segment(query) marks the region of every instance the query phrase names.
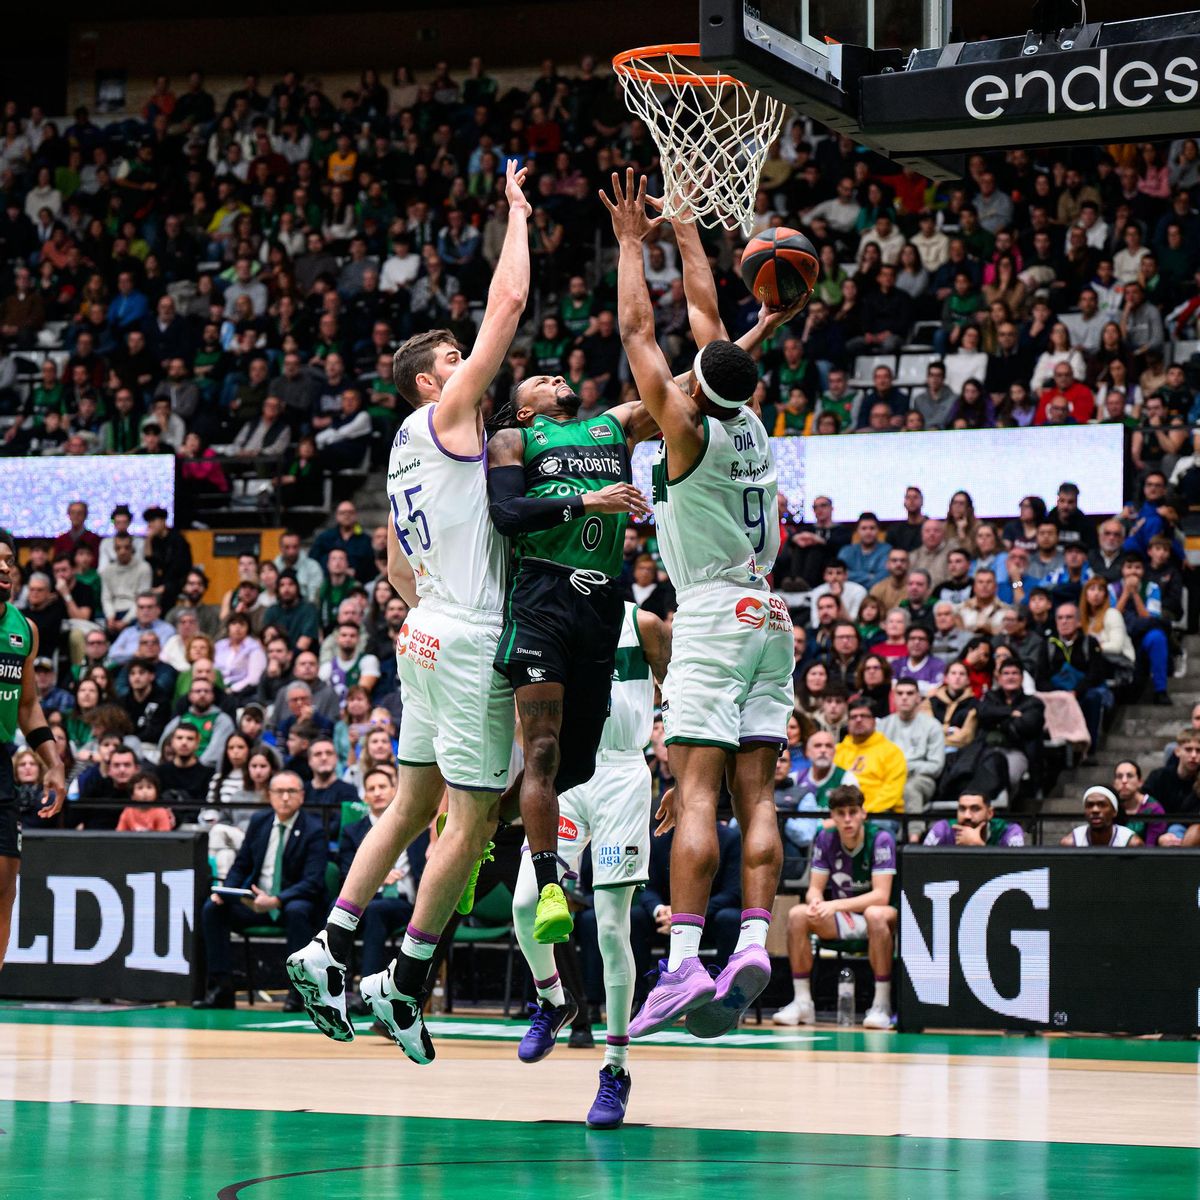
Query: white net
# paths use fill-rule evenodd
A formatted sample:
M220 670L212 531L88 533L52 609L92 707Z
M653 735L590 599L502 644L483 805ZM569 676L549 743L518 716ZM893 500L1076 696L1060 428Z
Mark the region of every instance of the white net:
M664 215L714 228L739 229L749 237L762 165L772 142L780 135L785 109L779 101L724 75L703 75L666 47L649 47L614 61L614 68L622 80L627 107L646 124L660 153L664 180Z

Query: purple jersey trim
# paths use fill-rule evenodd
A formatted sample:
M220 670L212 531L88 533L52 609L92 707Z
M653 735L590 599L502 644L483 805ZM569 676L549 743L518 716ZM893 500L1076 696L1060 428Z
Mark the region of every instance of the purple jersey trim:
M434 424L434 410L437 405L429 405L429 433L437 449L448 458L455 461L466 463L483 461L484 455L483 449L478 455L463 456L449 451L441 442L436 432Z
M739 739L739 747L746 748L758 745L768 745L782 748L787 744L786 737L781 737L777 735L762 734L746 736Z

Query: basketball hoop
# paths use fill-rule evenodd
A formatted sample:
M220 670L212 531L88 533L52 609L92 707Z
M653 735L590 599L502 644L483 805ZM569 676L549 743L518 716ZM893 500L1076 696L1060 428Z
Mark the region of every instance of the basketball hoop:
M646 46L625 51L613 59L613 69L623 83L628 109L645 122L660 153L664 179L664 216L713 228L740 229L747 237L752 230L754 205L762 166L771 143L780 135L785 108L777 99L753 89L728 74L703 73L699 43Z

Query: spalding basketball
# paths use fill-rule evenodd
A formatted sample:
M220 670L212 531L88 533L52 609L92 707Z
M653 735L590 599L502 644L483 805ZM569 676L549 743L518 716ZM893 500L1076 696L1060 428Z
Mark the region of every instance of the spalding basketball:
M741 263L741 272L746 286L754 297L771 308L788 308L803 299L807 304L818 277L819 261L812 244L803 234L793 229L780 227L768 229L754 236L746 246Z

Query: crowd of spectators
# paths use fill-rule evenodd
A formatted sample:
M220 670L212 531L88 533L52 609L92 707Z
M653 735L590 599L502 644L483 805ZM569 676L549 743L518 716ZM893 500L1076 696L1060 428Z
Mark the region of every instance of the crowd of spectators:
M587 415L619 400L632 388L615 323L615 273L607 223L595 192L622 163L662 180L658 153L643 124L627 112L617 80L588 57L568 72L548 60L517 82L501 85L479 57L454 72L444 61L420 81L399 67L388 86L373 69L337 95L292 71L214 96L197 71L178 87L161 77L140 115L99 125L84 108L63 122L7 104L0 154L0 346L0 406L10 419L2 448L10 453L175 452L183 481L195 489L228 492L240 458L244 474L286 481L288 501L315 500L322 472L359 466L404 412L386 358L412 332L447 326L469 347L506 224L502 182L508 160L527 168L534 298L496 394L528 372L561 373L577 386ZM770 430L781 435L1112 422L1126 427L1127 486L1160 468L1190 496L1200 492L1190 438L1200 377L1190 355L1200 316L1200 216L1193 206L1200 170L1195 140L971 155L962 182L935 185L794 114L765 161L753 227L799 226L817 248L823 266L814 300L762 350L759 405ZM675 246L665 225L646 244L646 268L663 348L677 364L690 360L691 339ZM740 236L704 230L726 325L736 334L753 322L757 306L739 282ZM49 346L45 362L21 358Z
M1094 758L1118 698L1132 700L1144 694L1156 705L1170 709L1169 679L1182 651L1179 636L1190 586L1179 523L1161 472L1151 471L1144 478L1141 502L1111 516L1090 519L1081 509L1078 487L1064 480L1051 506L1037 495L1024 498L1019 516L1001 525L976 517L969 492L954 493L945 516L926 514L921 489L910 485L904 496L905 519L886 525L866 511L852 524L837 523L828 497L813 500L814 522L796 525L785 514L774 582L793 612L796 706L776 775L776 806L785 815L786 852L798 866L828 818L828 795L834 787L857 786L873 826L901 835L900 814L953 813L964 795L981 796L990 810L1028 810L1059 774L1069 752L1086 763ZM1200 798L1189 788L1170 796L1175 812L1200 811Z
M71 504L66 531L54 540L27 544L12 600L39 631L39 656L33 664L38 693L68 769L67 826L91 829L160 829L193 822L209 829L215 866L224 875L274 774L283 768L296 773L335 842L343 817L342 805L364 801L366 776L377 766L394 773L395 738L400 709L394 644L409 611L386 580L386 530L363 530L352 500L337 505L332 522L304 551L299 534L284 531L277 557L239 556L236 586L218 596L183 535L168 526L164 509L146 510L146 537L131 536L132 513L122 504L111 513L112 534L102 539L91 530L86 503ZM134 793L150 779L159 790L152 803L143 803ZM27 821L36 828L36 804L29 805Z

